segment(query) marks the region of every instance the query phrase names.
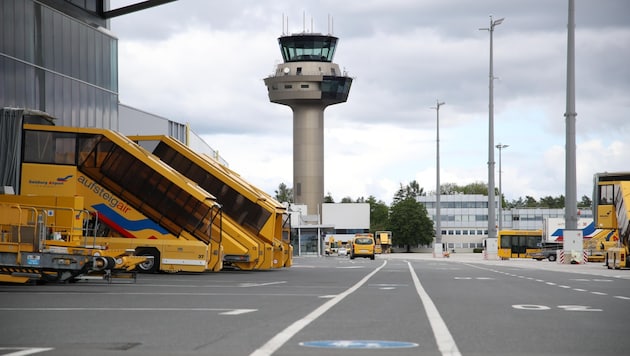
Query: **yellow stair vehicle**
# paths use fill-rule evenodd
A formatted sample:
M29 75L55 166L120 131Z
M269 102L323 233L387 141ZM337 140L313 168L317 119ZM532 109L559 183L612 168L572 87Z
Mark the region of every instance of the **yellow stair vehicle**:
M135 279L135 266L147 262L147 257L133 256L133 252L96 245L93 236L89 236L88 222L92 214L82 209L83 203L81 197L38 197L0 194L0 282L25 283L30 281L59 282L72 281L83 278L97 278L111 281L118 278Z
M616 247L618 239L619 240L616 229L594 229L594 222L590 225L584 229L584 237L583 248L587 254L588 262L604 262L605 260L608 249Z
M606 266L610 269L617 269L630 267L628 261L630 238L630 172L610 173L595 173L594 180L593 210L595 225L597 228L614 230L617 232L613 235L612 239L615 246L607 249L606 253L605 262Z
M196 183L201 187L215 196L222 205L223 221L242 227L241 237L247 236L253 240L259 241L267 252L260 256L265 262L265 267L289 267L292 263L292 247L289 240L288 225L288 217L285 207L269 195L245 181L237 174L211 157L198 154L178 141L167 136L128 136L133 140L152 153L174 169ZM229 246L225 241L230 232L224 227L224 245L226 256L230 255Z
M84 196L84 209L95 211L93 224L97 230L96 243L116 249L132 249L139 255L154 257L139 266L142 271L189 272L217 271L223 268L220 227L221 221L220 206L213 196L122 135L110 130L93 128L60 127L49 125L23 124L22 139L25 144L21 155L20 178L18 191L19 195L56 196Z

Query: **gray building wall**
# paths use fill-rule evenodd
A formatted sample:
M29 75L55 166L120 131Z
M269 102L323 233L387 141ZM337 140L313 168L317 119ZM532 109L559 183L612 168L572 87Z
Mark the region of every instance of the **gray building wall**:
M44 2L29 0L1 0L0 5L0 79L0 106L43 111L56 118L57 125L118 129L118 41L104 26L104 21L76 4L70 4L66 1L54 0ZM81 1L85 7L95 6L94 1Z
M186 144L186 133L187 129L185 124L178 123L169 119L134 108L123 104L119 104L119 131L125 135L168 135Z

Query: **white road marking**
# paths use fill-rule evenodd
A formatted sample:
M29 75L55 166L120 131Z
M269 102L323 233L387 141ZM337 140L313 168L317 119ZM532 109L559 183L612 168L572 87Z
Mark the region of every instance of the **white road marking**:
M421 284L419 279L413 268L411 263L408 262L409 269L418 294L421 300L428 318L434 334L438 348L443 356L462 356L449 330L432 300L426 292Z
M387 264L387 260L384 260L382 265L370 273L350 288L326 302L303 318L296 321L283 330L281 331L259 348L249 355L252 356L270 356L281 347L289 340L312 322L318 318L334 306L340 302L346 297L354 292L364 284L375 274L383 268Z
M239 315L254 312L258 310L256 309L234 309L224 312L218 314L223 315Z
M264 286L271 285L288 283L285 281L275 281L277 282L258 283L242 283L237 286L242 287L251 287Z
M0 311L196 311L218 311L222 312L221 315L237 315L257 311L257 309L239 309L217 308L146 308L140 307L136 308L122 307L37 307L33 308L0 308Z
M53 348L30 347L23 347L19 348L15 347L0 347L0 351L11 350L16 350L18 351L8 353L6 354L2 354L2 356L25 356L48 351L53 350Z
M614 298L626 300L630 300L630 297L622 296L614 296Z

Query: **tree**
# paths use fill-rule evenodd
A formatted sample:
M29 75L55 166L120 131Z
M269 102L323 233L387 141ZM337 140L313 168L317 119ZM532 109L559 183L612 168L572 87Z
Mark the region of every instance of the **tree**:
M486 183L482 182L475 182L462 187L461 193L466 194L477 194L488 195L488 186ZM496 189L495 187L495 191L496 193Z
M400 188L395 195L393 199L393 205L407 198L414 198L426 195L423 188L419 187L418 181L412 180L408 185L404 186L400 183Z
M538 207L538 203L537 203L536 199L530 196L526 196L525 199L525 207Z
M407 252L410 252L411 246L420 245L429 245L433 240L434 233L433 230L433 223L428 216L425 206L417 201L415 197L406 197L390 207L389 222L389 228L392 232L394 243L398 244L405 245Z
M578 207L581 208L588 208L592 206L592 201L587 195L582 196L580 203L579 201L578 203ZM597 212L592 212L595 213Z
M280 202L284 202L293 203L293 190L292 188L288 188L286 184L284 183L280 183L278 190L275 191L275 198Z
M325 197L324 196L324 201L322 202L327 203L334 203L334 199L329 191Z
M374 196L369 196L366 202L370 204L370 232L375 233L376 231L387 230L388 225L389 213L389 207L382 201L377 201Z
M475 182L464 186L460 186L454 183L446 183L440 185L440 190L442 195L468 194L475 194L488 195L488 187L486 183L480 182ZM497 190L495 187L495 191Z
M425 206L417 201L417 197L425 195L423 187L422 189L415 180L410 182L407 186L400 185L400 188L393 198L393 202L389 212L389 226L388 230L391 230L396 243L406 245L408 253L412 245L416 245L420 244L427 245L433 241L433 222L428 216Z
M347 196L343 198L342 197L341 203L353 203L353 199L351 197Z

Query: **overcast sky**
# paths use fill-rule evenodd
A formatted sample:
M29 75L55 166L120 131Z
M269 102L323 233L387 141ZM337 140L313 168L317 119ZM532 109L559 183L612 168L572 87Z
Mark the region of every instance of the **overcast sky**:
M510 145L502 151L502 190L509 201L527 196L536 198L565 195L566 83L568 0L349 0L345 1L247 0L218 1L204 0L181 0L111 20L111 30L119 39L119 90L121 103L181 122L186 122L230 163L230 167L254 185L273 195L280 182L292 187L292 113L289 107L270 103L264 81L281 61L277 38L283 34L282 14L288 18L288 32L331 32L340 38L334 61L354 79L348 101L325 109L325 192L330 192L335 200L373 196L389 204L399 186L415 179L428 193L436 189L436 110L430 108L439 100L447 103L440 108L440 183L465 184L488 181L488 123L489 33L478 28L489 27L490 17L506 19L494 30L494 102L495 142ZM591 196L593 174L600 171L630 171L630 2L626 0L576 0L576 123L578 200L584 195ZM495 150L495 185L499 187L499 152ZM112 0L113 9L130 2Z

